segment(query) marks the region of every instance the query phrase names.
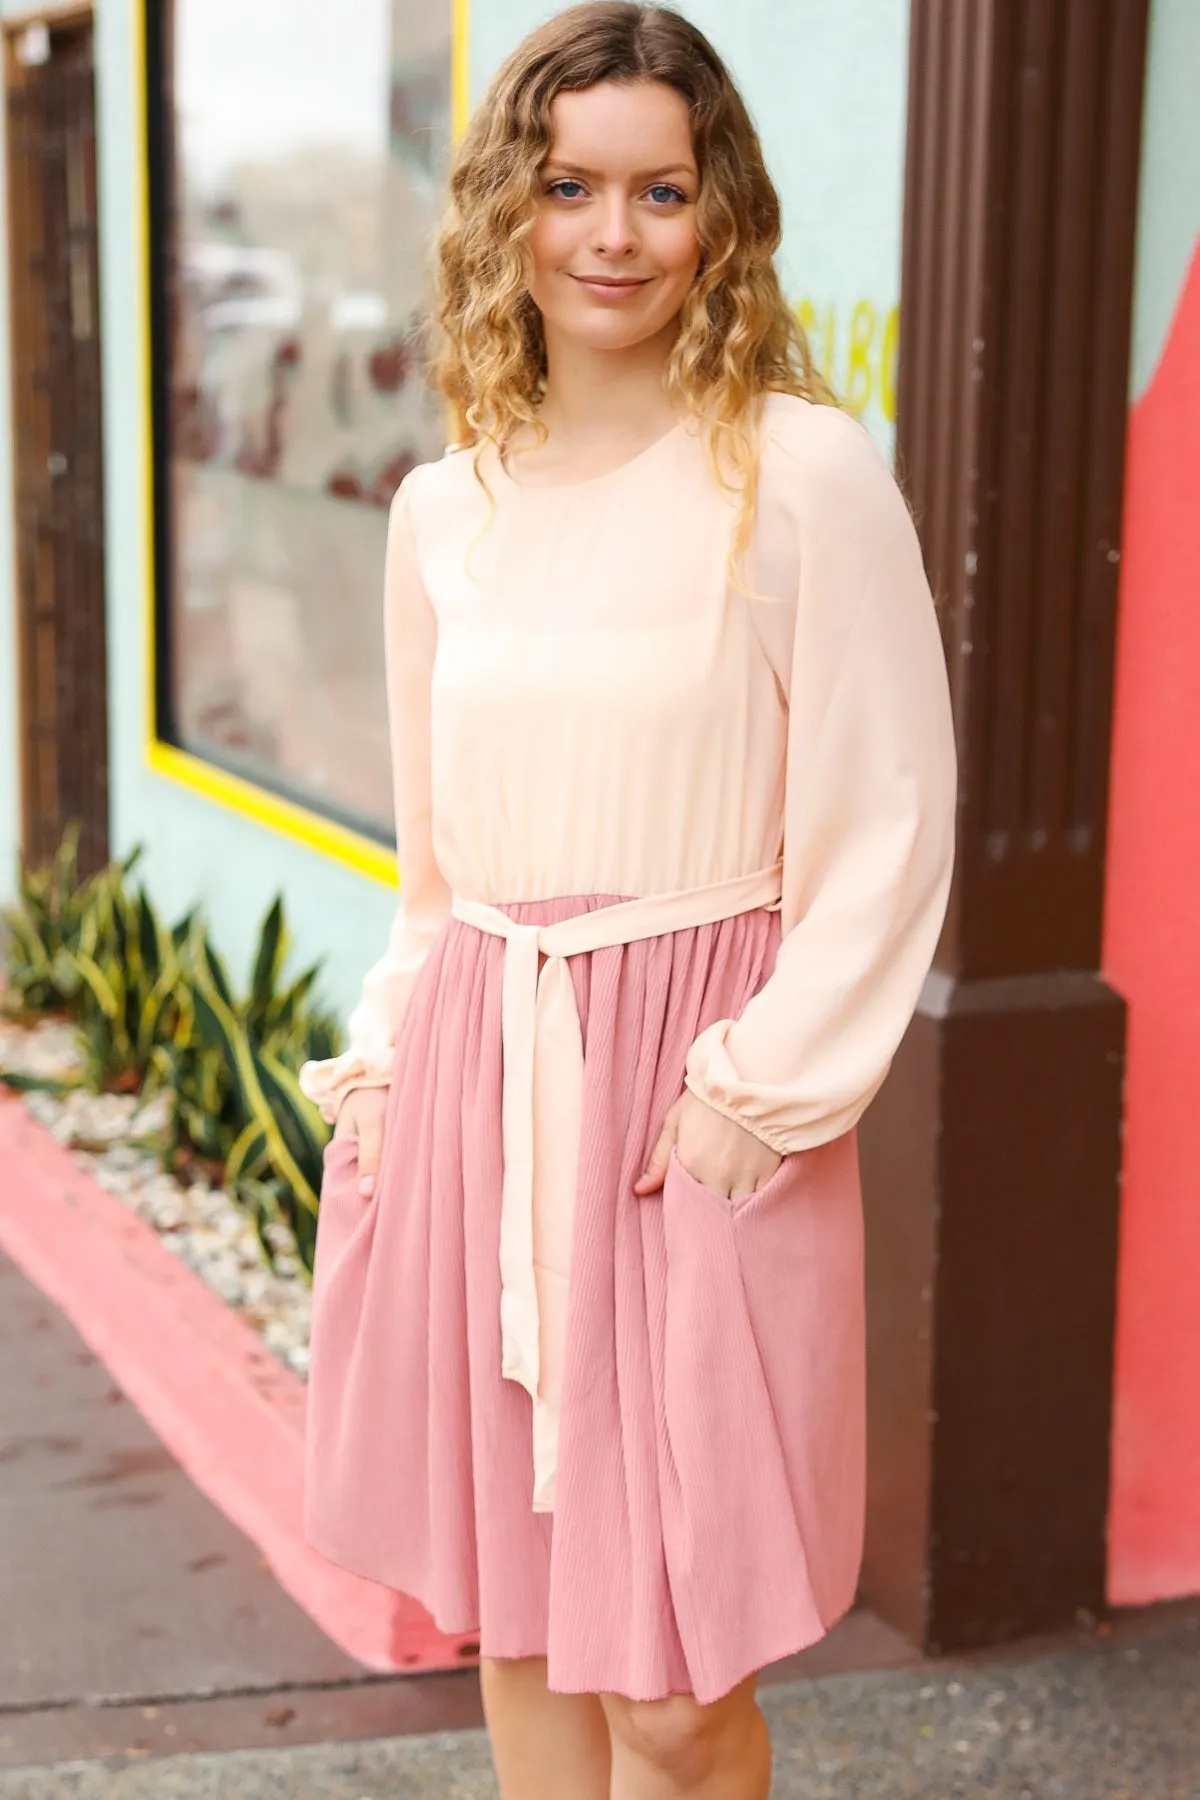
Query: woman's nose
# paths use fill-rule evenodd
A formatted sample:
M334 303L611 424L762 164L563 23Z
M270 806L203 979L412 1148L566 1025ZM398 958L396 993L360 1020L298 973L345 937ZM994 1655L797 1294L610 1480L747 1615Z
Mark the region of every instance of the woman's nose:
M637 250L637 239L630 207L625 194L613 193L604 197L599 213L594 247L598 253L610 258L632 255Z

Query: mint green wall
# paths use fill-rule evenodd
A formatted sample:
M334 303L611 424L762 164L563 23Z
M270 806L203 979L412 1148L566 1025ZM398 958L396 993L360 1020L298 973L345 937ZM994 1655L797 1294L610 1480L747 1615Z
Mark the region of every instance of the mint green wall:
M142 840L151 892L169 917L201 899L208 907L217 941L238 969L245 967L258 921L278 888L284 889L300 957L326 956L326 993L344 1009L353 1001L363 970L384 944L394 901L392 892L147 770L144 760L143 599L147 577L141 476L144 453L137 266L138 120L133 86L135 9L131 0L97 0L96 19L109 624L112 829L116 852ZM736 9L719 0L692 0L691 15L710 34L745 88L788 210L785 266L791 291L838 303L840 330L857 300L868 298L881 309L895 302L898 286L907 3L899 0L748 0ZM11 508L0 504L0 864L0 893L9 889L17 836L11 629ZM476 98L501 57L547 9L524 0L472 0L470 86ZM6 321L0 319L0 480L10 481ZM874 411L869 420L886 440L887 423ZM18 10L13 0L0 0L0 12Z
M1135 399L1149 383L1163 347L1175 306L1200 234L1200 57L1200 7L1195 0L1152 0L1142 149L1133 334L1132 392Z

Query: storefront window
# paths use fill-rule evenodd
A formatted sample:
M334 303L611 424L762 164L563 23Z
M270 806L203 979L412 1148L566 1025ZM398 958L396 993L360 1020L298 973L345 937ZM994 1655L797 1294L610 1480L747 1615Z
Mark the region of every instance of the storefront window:
M167 111L162 147L167 186L157 210L160 342L169 370L159 381L159 505L167 551L160 555L160 730L184 748L384 838L392 832L382 641L381 585L388 502L407 469L442 452L445 415L425 384L420 343L429 241L450 141L451 0L175 0L160 70Z

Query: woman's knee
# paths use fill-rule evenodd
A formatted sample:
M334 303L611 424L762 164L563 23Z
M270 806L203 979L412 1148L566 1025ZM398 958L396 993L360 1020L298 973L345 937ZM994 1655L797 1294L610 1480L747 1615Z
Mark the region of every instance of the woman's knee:
M677 1695L655 1702L637 1702L614 1696L605 1696L605 1709L615 1746L633 1758L678 1782L684 1788L704 1781L729 1760L739 1757L748 1733L752 1733L757 1714L752 1683L713 1705L699 1706L691 1696Z
M542 1657L510 1658L497 1658L481 1657L479 1665L481 1677L486 1680L513 1685L545 1687L547 1682L547 1660Z

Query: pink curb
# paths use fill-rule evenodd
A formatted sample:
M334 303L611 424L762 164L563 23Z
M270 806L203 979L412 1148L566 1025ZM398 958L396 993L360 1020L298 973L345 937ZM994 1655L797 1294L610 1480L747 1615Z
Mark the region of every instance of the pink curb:
M281 1586L341 1649L372 1672L458 1669L474 1658L475 1640L443 1635L416 1601L335 1567L305 1544L302 1526L305 1385L197 1275L166 1248L153 1229L100 1187L16 1099L0 1096L0 1245L25 1274L61 1309L198 1488L257 1545Z

